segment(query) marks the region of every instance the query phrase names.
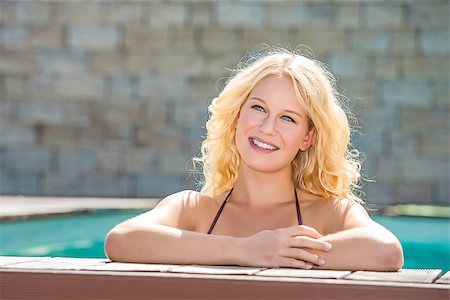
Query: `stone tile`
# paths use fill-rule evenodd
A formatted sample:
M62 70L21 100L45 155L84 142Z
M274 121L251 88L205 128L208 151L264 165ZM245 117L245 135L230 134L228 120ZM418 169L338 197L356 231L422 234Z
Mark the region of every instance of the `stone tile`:
M29 45L31 49L59 49L63 48L64 42L64 31L62 26L57 25L53 25L48 27L33 27L30 29L29 40Z
M418 49L416 39L417 34L412 27L407 29L393 31L389 33L389 38L390 48L389 53L398 54L403 56L407 54L413 55L418 53Z
M51 153L49 149L36 147L27 149L19 148L15 148L9 147L4 154L4 160L3 162L5 167L11 170L19 171L24 172L34 172L47 171L50 169Z
M18 118L23 124L30 125L58 125L64 123L64 106L62 103L55 101L42 101L35 100L31 101L20 101L18 104Z
M35 137L34 132L32 127L24 125L19 123L15 123L0 121L0 134L1 138L0 142L0 146L4 147L7 146L32 146L35 141Z
M421 29L425 28L427 29L436 28L448 28L449 22L449 3L446 1L428 1L420 3L408 3L408 22L413 25Z
M45 183L43 189L44 194L48 196L81 196L85 195L86 188L86 184L82 174L79 170L84 167L76 167L70 170L64 169L46 174L44 178Z
M203 28L200 32L199 45L200 49L204 50L209 53L218 53L230 51L236 49L240 44L240 39L238 35L235 31L231 29L213 28ZM223 41L228 41L224 44Z
M163 76L175 77L182 76L191 76L189 77L199 76L203 74L204 66L204 61L202 56L196 53L189 56L185 54L173 53L165 53L164 55L160 56L157 62L157 72Z
M101 11L100 2L89 2L67 1L65 2L60 2L56 3L56 16L58 23L62 24L75 25L95 25L99 24L101 17Z
M170 100L180 102L182 101L184 93L188 91L189 89L188 81L184 78L180 76L143 76L139 78L137 85L137 92L139 96L147 99L151 106L154 103L164 103Z
M176 26L180 27L186 24L188 15L187 8L185 4L174 2L152 2L150 8L150 25L153 27L161 27Z
M259 27L263 25L266 14L266 8L264 4L260 2L253 3L237 2L217 2L213 7L214 15L218 26L223 28L230 27L238 27L255 28Z
M39 128L40 132L39 137L39 142L46 146L50 147L54 146L55 147L74 147L77 143L77 138L78 129L71 126L63 125L46 125Z
M330 67L333 73L339 78L366 78L368 71L368 63L367 58L356 53L353 54L347 53L344 54L335 54L331 57L330 62Z
M127 195L128 191L128 180L125 176L121 175L117 175L112 173L100 172L88 172L84 178L86 187L85 194L87 196L97 196L104 197L108 196L123 197Z
M269 3L268 14L268 21L271 26L285 29L290 26L296 27L308 24L310 20L310 10L306 7L306 3L292 1L292 2L273 3Z
M444 55L448 56L450 52L449 37L449 31L441 31L431 30L429 31L423 31L419 37L420 45L422 52L426 55L431 55L429 56L438 55Z
M399 81L394 81L383 83L381 86L381 96L383 101L386 106L409 107L427 107L431 104L432 100L432 90L431 86L428 82L424 81L414 80L403 80Z
M81 100L89 100L101 98L103 94L103 86L104 82L100 77L94 76L90 76L82 77L70 74L70 75L59 76L55 81L55 88L54 92L55 96L60 97L64 99Z
M194 3L190 3L191 5L189 13L189 25L192 26L209 26L213 21L212 22L211 11L211 5L213 4L206 2L192 2Z
M0 44L2 44L4 49L14 51L21 50L25 50L28 45L29 39L29 29L25 27L14 27L8 26L10 27L5 27L0 30Z
M392 4L379 3L373 2L365 7L365 13L367 17L367 27L372 29L387 29L400 28L403 24L403 17L402 6L396 3Z
M29 1L19 1L15 3L15 14L18 23L27 25L38 26L48 25L53 18L51 6L50 2L43 2L37 3Z
M135 53L141 53L146 54L150 51L155 50L166 50L169 46L169 33L167 29L163 28L162 29L150 28L137 27L127 27L125 30L125 49L130 52Z
M351 44L353 49L359 52L365 53L369 52L376 53L377 55L388 52L389 41L389 37L387 33L383 31L374 31L376 30L368 31L359 30L350 35Z
M136 179L136 185L137 197L165 197L178 191L188 189L193 190L196 188L190 182L185 179L188 175L181 177L173 177L165 176L164 178L154 173L151 175L138 176Z
M89 62L87 53L67 51L57 51L52 50L48 51L43 51L39 53L36 57L36 61L38 62L40 69L43 73L60 75L61 74L82 74L88 72L89 67L88 64Z
M361 7L361 3L357 2L352 3L340 2L336 9L336 22L339 27L345 29L359 29L361 25L361 19L360 15Z
M34 72L38 67L34 60L27 55L19 53L4 52L0 52L0 76L5 74L10 75L28 75Z
M125 25L134 24L143 24L143 16L146 11L145 6L145 2L129 2L131 3L123 2L117 2L113 3L101 2L101 6L100 8L102 12L102 20L109 24L121 24Z
M414 80L428 80L426 79L440 80L448 76L449 72L449 65L447 64L448 58L440 57L419 56L415 55L416 56L404 56L400 63L402 69L402 73L406 75L409 79ZM438 88L433 87L435 91ZM448 88L448 82L447 85Z
M113 26L94 27L84 26L71 26L68 31L68 45L74 49L85 50L103 51L108 50L116 50L119 44L120 34L117 28Z

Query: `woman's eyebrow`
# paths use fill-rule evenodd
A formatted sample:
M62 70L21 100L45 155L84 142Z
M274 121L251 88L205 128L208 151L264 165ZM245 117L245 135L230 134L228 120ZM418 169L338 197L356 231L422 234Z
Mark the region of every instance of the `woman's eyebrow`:
M298 112L290 110L283 110L286 112L294 114L300 117L301 119L302 117ZM258 100L259 101L264 103L265 105L266 103L263 99L256 97L251 97L250 99Z

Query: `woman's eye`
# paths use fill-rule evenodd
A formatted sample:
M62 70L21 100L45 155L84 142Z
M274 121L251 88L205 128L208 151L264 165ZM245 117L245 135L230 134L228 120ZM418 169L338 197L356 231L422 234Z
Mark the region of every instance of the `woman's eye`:
M282 116L282 119L287 121L290 122L291 122L295 123L294 119L290 117L285 115L286 116Z
M264 112L264 108L262 106L258 105L253 105L252 108L259 111Z

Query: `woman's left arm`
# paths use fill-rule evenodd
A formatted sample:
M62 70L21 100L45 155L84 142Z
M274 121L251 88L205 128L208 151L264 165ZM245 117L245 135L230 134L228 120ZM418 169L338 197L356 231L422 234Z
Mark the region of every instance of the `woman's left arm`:
M325 264L314 268L325 269L354 270L396 271L402 268L404 260L402 247L399 241L394 234L379 224L372 220L363 207L356 203L352 203L348 209L343 221L342 230L338 232L324 236L320 239L332 244L332 249L327 252L316 250L310 250L326 261Z

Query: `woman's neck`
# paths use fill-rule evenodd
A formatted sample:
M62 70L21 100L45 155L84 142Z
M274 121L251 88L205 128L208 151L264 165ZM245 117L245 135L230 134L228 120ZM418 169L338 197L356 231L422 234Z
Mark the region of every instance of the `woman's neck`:
M293 201L295 197L294 190L294 185L292 179L290 170L285 170L275 173L264 173L255 171L241 166L239 169L239 173L238 178L234 186L231 197L233 202L239 204L250 206L264 206L274 204L280 204Z

